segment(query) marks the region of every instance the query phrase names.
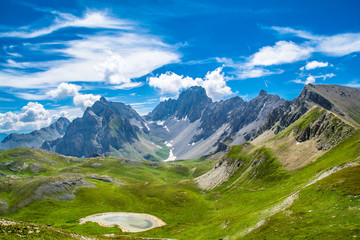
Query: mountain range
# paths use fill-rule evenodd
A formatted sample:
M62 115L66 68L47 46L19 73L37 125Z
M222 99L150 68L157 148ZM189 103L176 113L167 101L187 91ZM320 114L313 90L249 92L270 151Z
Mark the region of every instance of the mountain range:
M247 102L237 96L223 101L214 102L206 95L206 91L201 87L192 87L181 93L177 99L169 99L162 102L152 111L145 116L141 116L129 105L117 102L109 102L103 97L92 106L86 109L82 117L74 120L70 123L67 119L61 118L48 127L21 135L11 134L1 141L0 149L7 149L17 147L30 147L41 148L65 155L78 157L107 156L113 156L154 161L197 158L214 151L220 146L224 148L250 141L266 131L270 131L275 134L287 127L316 105L333 112L356 124L360 123L360 89L333 85L315 85L307 84L298 97L290 101L285 100L276 95L271 95L262 89L258 96Z
M21 147L0 151L0 238L9 239L146 239L304 239L356 239L360 232L359 198L360 194L360 162L359 89L330 85L307 85L295 100L288 101L262 91L255 98L247 102L238 97L215 103L207 97L204 89L195 86L181 93L177 99L170 99L161 103L146 116L141 116L129 106L122 103L110 102L103 98L87 109L82 117L71 122L61 119L50 127L25 135L19 135L24 139L57 129L57 138L36 142L53 152L37 148ZM126 227L118 228L92 222L82 223L83 218L125 212L139 215L150 214L161 219L166 225L139 232L126 232ZM109 217L105 220L123 226L117 217ZM151 223L142 225L139 221L131 227L144 228ZM198 158L186 159L201 154Z

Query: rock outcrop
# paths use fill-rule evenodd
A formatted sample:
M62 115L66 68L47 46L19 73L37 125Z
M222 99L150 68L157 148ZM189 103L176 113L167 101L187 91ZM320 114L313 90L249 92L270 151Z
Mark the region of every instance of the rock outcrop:
M275 134L288 126L297 120L311 108L316 105L345 117L354 122L360 123L360 89L356 89L352 88L335 85L317 85L307 84L298 97L291 101L287 101L282 105L272 111L269 115L263 126L261 127L256 135L258 135L262 132L273 128Z
M340 142L345 138L349 137L355 130L354 128L347 124L342 121L333 114L325 111L318 119L311 123L307 126L303 128L298 128L294 129L294 136L297 142L304 142L311 139L316 139L316 148L319 150L329 150Z

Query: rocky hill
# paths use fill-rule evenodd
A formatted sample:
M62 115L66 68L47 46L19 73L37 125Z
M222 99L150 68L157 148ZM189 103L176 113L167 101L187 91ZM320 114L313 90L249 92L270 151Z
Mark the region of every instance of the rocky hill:
M8 149L18 147L31 147L38 148L46 141L51 141L63 136L65 133L68 126L71 122L66 118L62 117L48 127L42 128L40 130L36 130L30 133L26 134L11 134L6 137L1 141L0 146L0 150Z
M342 116L359 125L360 107L360 89L353 88L334 85L317 85L307 84L298 97L291 101L287 101L282 105L275 109L269 114L268 118L264 124L260 129L258 133L271 129L276 133L290 125L298 119L311 108L316 105L324 108Z
M161 152L164 147L166 155L166 146L160 146L161 142L151 137L148 133L148 131L144 124L144 120L140 117L138 113L129 106L122 103L112 102L108 102L105 98L101 98L99 101L95 102L93 106L86 109L83 116L71 122L65 134L62 138L49 142L45 142L41 147L61 154L79 157L87 157L105 155L111 155L142 159L157 160L161 159L156 152Z

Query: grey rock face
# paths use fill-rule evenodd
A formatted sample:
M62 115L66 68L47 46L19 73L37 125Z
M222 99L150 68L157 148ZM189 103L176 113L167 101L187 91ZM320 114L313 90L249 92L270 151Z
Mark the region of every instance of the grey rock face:
M244 142L254 134L260 126L264 123L271 111L284 103L286 101L275 95L268 95L263 89L257 97L247 103L239 97L234 97L225 101L213 102L207 97L204 89L200 87L193 87L182 93L177 100L171 99L159 104L146 118L150 121L161 121L160 125L154 122L150 127L151 133L168 141L173 149L173 153L179 158L196 158L215 150L219 143L224 142L233 143L236 138L236 144Z
M148 114L146 118L153 121L164 120L171 117L179 119L188 118L191 123L195 121L201 117L202 112L208 105L212 103L212 101L206 94L205 90L201 87L192 87L187 90L181 93L177 100L171 99L160 103L152 112Z
M312 123L304 129L295 129L295 137L298 142L304 142L311 139L316 139L316 146L318 150L328 150L339 143L345 138L350 137L356 130L339 119L335 117L335 115L330 113L324 112L316 121Z
M132 143L136 140L139 140L136 132L139 131L138 126L130 124L130 119L140 122L144 120L129 106L122 103L108 102L105 98L101 98L100 101L95 102L93 106L89 108L87 108L82 118L75 119L69 126L64 136L52 143L47 143L49 147L55 146L55 152L65 155L68 155L80 157L84 156L87 157L105 154L111 151L111 148L118 149L122 147L124 143Z
M334 112L342 116L352 115L354 119L347 117L355 122L360 114L360 90L352 88L333 85L315 85L307 84L298 97L291 101L287 101L282 105L272 111L269 115L263 126L259 129L259 133L272 128L276 125L274 130L275 134L288 126L297 120L313 106L317 105ZM349 115L349 109L354 109Z
M30 133L26 134L11 134L5 138L1 141L0 146L0 150L3 150L18 147L33 147L38 148L42 145L44 141L51 141L56 139L64 135L67 128L70 122L67 118L62 117L48 127L42 128L40 130L36 130Z

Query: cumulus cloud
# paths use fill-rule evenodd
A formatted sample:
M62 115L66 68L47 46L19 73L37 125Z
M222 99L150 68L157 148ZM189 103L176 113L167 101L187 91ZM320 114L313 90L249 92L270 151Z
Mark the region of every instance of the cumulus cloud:
M206 90L207 94L211 98L216 101L221 99L227 96L234 94L231 90L231 88L227 86L222 69L224 68L220 67L212 71L207 73L203 79L199 78L184 77L183 75L178 75L172 72L168 72L159 76L155 77L148 77L148 84L153 87L160 89L161 94L165 94L167 93L174 94L178 94L182 90L188 88L192 86L202 86Z
M99 72L104 80L109 83L118 86L116 87L122 89L133 88L143 84L140 82L133 82L131 79L140 77L146 75L154 69L156 69L164 65L177 59L176 54L168 52L157 50L145 50L132 53L125 57L118 54L111 54L106 60L106 61L96 66L96 68Z
M278 65L288 63L292 63L297 61L304 60L310 57L313 51L313 47L298 45L290 41L279 41L273 46L267 46L262 48L256 53L250 57L249 65L256 66L263 66Z
M56 113L46 110L42 104L35 102L30 102L25 106L18 112L12 112L0 113L0 132L6 132L15 131L22 132L31 131L43 127L47 126L60 117L65 115L65 112Z
M80 108L84 109L88 107L91 107L94 103L95 102L99 100L101 96L100 95L86 94L79 94L74 96L73 101L74 105L77 106L82 107Z
M305 82L306 86L307 84L311 84L315 83L315 77L310 75L306 80Z
M204 87L209 97L216 101L216 100L220 100L225 97L234 94L231 90L231 88L227 86L224 77L224 73L220 72L222 71L222 67L220 67L212 71L207 73L200 86Z
M329 65L328 62L319 62L315 60L310 62L309 62L304 66L305 67L300 69L303 70L305 68L306 70L310 70L318 68L327 67Z
M182 75L178 75L175 73L171 72L167 72L163 74L160 74L160 76L154 77L149 77L148 80L148 84L152 87L160 89L161 94L167 94L165 93L175 94L180 93L178 92L182 90L188 88L192 86L200 85L202 81L202 80L198 78L194 79L190 77L185 77Z
M74 84L73 84L62 82L64 83L59 84L57 88L48 92L47 93L48 96L55 99L60 99L65 98L70 96L74 96L78 94L78 92L81 88L82 87Z
M235 63L232 59L224 58L216 58L216 61L223 63L227 66L236 69L231 73L235 76L231 79L245 79L262 77L271 75L276 74L280 74L284 72L284 71L280 69L276 70L271 70L264 68L274 65L279 65L291 63L307 59L310 57L313 51L313 48L307 44L298 45L293 42L289 41L279 41L273 46L267 46L263 47L258 51L252 55L247 58L245 62Z
M101 96L100 95L86 94L82 94L78 92L81 90L81 86L75 84L67 83L62 83L58 85L56 89L51 90L47 92L47 96L52 98L53 99L62 99L68 97L73 97L73 102L75 106L77 106L81 107L81 109L92 106L95 102L99 100Z

